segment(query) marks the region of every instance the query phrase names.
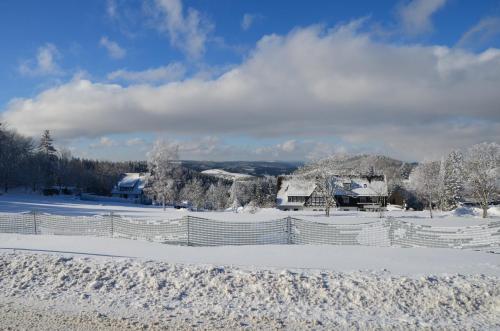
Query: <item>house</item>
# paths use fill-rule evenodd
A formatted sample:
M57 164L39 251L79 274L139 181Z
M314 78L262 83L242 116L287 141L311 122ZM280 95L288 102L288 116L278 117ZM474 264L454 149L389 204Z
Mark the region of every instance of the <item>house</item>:
M118 198L125 199L138 204L150 204L151 200L145 196L144 192L144 188L146 180L146 173L125 173L120 180L114 187L112 191L112 196Z
M333 193L337 206L341 210L375 210L386 206L388 197L387 184L384 176L359 176L355 177L335 176L331 176L335 183L335 190ZM325 204L323 196L319 193L314 178L310 178L295 176L287 176L278 178L277 208L284 210L323 210Z

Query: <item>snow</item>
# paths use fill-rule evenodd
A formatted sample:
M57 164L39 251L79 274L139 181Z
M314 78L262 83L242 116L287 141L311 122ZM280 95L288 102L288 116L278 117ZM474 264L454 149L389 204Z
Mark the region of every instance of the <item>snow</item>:
M353 224L380 221L379 213L373 212L345 211L331 211L331 217L325 217L324 212L306 211L283 211L273 208L263 208L256 211L247 212L241 207L239 214L231 211L221 212L198 212L168 208L164 211L160 206L149 206L109 201L83 201L76 197L68 196L54 196L48 197L32 194L23 194L17 193L0 195L0 213L26 213L34 210L38 212L57 215L84 216L105 215L111 212L120 215L144 219L176 219L185 215L224 221L233 221L252 222L265 221L283 218L289 216L311 221L341 224ZM416 224L442 226L471 226L484 224L494 220L500 220L500 207L493 207L489 210L491 218L485 219L481 218L481 211L476 208L471 209L466 213L462 211L441 212L435 211L433 219L430 219L428 211L405 211L394 207L384 213L384 217L391 217Z
M194 264L227 265L254 268L316 269L349 272L362 270L379 271L387 271L393 274L413 277L429 274L484 274L492 276L500 276L500 260L499 255L478 251L436 248L406 248L316 245L280 245L197 247L177 246L137 240L95 237L4 234L0 234L0 249L9 251L14 250L30 250L44 252L68 252L81 255L112 256L159 260L171 263Z
M446 329L500 329L500 251L492 252L439 248L411 248L311 245L280 245L197 247L177 246L137 240L100 237L0 234L0 324L7 329L96 329L103 330L136 329L393 329L441 328ZM64 215L98 215L113 212L143 221L191 215L225 221L265 221L291 216L313 221L350 224L380 221L377 213L335 211L332 218L325 218L321 212L285 212L274 209L259 209L255 213L213 212L193 212L117 203L82 201L72 197L44 197L35 195L8 194L0 196L0 212L27 212L35 209L39 212ZM451 227L483 224L498 219L498 207L492 207L489 220L480 218L475 209L436 213L436 218L428 219L428 212L405 211L392 207L385 215L410 222Z
M500 324L498 309L500 301L500 287L497 276L456 274L450 275L427 275L419 277L395 276L385 270L375 272L311 270L242 268L223 265L191 265L175 264L159 261L102 257L79 257L63 254L35 254L24 252L2 252L0 256L0 319L4 328L16 324L18 329L31 329L35 316L39 316L36 329L65 329L73 325L83 328L91 324L98 329L123 329L126 325L139 329L232 329L414 329L418 328L475 329L499 328ZM468 260L473 256L463 255ZM437 253L429 250L429 255Z
M219 178L231 180L244 180L253 178L253 176L251 175L240 173L236 173L230 172L220 169L209 169L201 172L201 173Z

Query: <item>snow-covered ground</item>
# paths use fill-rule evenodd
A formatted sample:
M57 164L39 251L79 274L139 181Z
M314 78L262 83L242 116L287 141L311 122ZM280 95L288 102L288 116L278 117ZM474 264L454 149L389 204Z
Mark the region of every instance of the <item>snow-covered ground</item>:
M203 247L174 246L136 240L94 237L0 234L0 329L78 330L91 329L107 330L144 329L315 329L500 329L500 254L482 251L436 248L412 248L310 245L282 245ZM152 218L176 218L188 214L214 219L263 221L289 216L327 222L352 223L378 220L378 214L335 211L330 220L316 212L283 212L266 208L256 213L196 213L146 206L82 201L69 197L46 197L18 194L0 195L0 212L37 212L66 215L93 215L113 212L128 216ZM414 222L442 226L478 225L500 218L481 219L473 209L437 214L435 219L429 220L427 212L406 212L392 208L385 215Z
M42 254L5 250L0 255L0 322L3 327L48 329L52 330L70 328L127 329L154 328L185 329L318 329L412 329L427 328L450 329L494 329L500 327L500 286L498 275L498 260L491 254L465 251L396 249L392 252L382 250L364 251L352 250L348 247L330 256L333 250L323 247L314 247L297 257L294 247L279 247L288 262L320 256L332 270L256 267L239 267L223 265L189 264L174 264L162 261L140 259L79 256L72 254ZM196 257L200 250L185 247L178 251L170 251L166 246L165 259L174 261L180 257L197 261L205 256L219 256L222 261L231 261L231 255L262 255L265 251L239 247L223 248L231 252L221 253L219 248L203 248L204 256ZM386 270L344 271L351 267L370 266L369 258L378 254L390 254L385 261L394 266L403 260L403 269L410 266L412 260L425 271L425 275L408 277ZM450 268L451 274L429 273L439 262L435 255L440 255L444 261L449 258L459 260L455 253L460 251L464 266L489 264L495 276L480 273L484 268L473 273L455 273L462 268ZM269 252L277 254L276 247L269 247ZM344 261L337 270L333 263ZM352 257L359 262L344 263Z
M58 215L78 215L85 216L109 214L111 212L121 215L142 218L161 219L175 219L187 215L217 220L234 221L263 221L283 218L289 216L309 220L325 222L334 222L340 224L353 224L379 220L379 214L370 212L342 211L333 211L330 218L325 217L323 212L313 211L282 211L273 208L261 209L254 213L248 213L243 210L237 213L231 212L193 212L182 209L168 208L164 211L161 207L139 205L115 202L105 202L83 201L76 197L66 196L45 197L33 194L5 194L0 196L0 212L16 213L33 211ZM480 225L492 220L500 220L500 207L489 208L490 218L485 220L480 217L481 213L478 209L461 209L450 212L434 212L434 218L430 220L428 211L404 211L394 207L384 213L385 217L391 217L424 225L449 226L459 226Z

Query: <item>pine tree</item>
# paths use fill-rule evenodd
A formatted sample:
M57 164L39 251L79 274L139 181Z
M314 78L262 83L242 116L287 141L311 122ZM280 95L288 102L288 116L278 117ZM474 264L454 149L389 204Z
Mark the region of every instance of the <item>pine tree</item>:
M39 162L40 172L43 177L43 182L46 188L48 188L55 184L56 180L57 155L57 151L53 145L53 140L50 134L50 130L45 130L42 135L37 149L39 156Z
M43 154L48 158L57 158L57 151L53 145L53 140L50 134L50 130L45 130L42 135L40 141L38 148L38 151Z

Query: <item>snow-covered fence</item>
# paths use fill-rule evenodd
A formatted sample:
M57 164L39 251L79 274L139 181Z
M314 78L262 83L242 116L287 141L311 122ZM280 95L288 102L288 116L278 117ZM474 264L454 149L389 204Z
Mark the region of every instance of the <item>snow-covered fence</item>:
M65 216L31 213L26 214L0 214L0 232L7 233L67 235L86 235L148 240L166 243L200 246L283 244L316 244L415 247L469 248L474 249L500 246L500 220L480 225L461 227L441 227L417 224L390 218L365 223L343 224L312 221L289 217L266 221L249 222L231 221L221 221L188 216L176 219L153 219L120 216L113 214L101 216Z

